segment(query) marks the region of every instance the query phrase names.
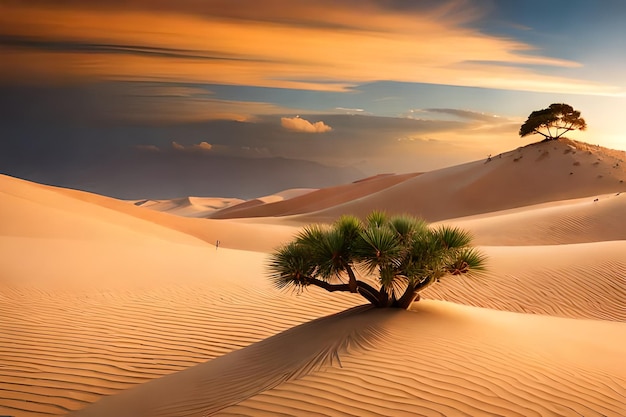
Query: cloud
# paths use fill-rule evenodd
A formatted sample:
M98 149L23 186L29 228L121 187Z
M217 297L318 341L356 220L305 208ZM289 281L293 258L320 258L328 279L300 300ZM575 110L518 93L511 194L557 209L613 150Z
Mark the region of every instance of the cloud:
M154 145L135 145L134 148L140 151L151 152L160 152L161 150L160 148Z
M210 151L213 147L214 146L210 144L205 141L203 141L198 144L192 146L194 150L205 151Z
M197 144L188 145L186 146L179 143L175 141L171 141L171 148L176 151L197 152L206 152L211 151L214 147L213 145L205 141L203 141Z
M30 49L45 51L58 52L104 54L118 54L144 56L152 56L164 58L177 58L203 60L218 60L239 59L225 53L213 54L209 51L201 50L190 50L158 47L154 47L143 45L134 45L129 43L119 44L102 43L65 39L42 39L37 37L25 36L2 35L0 38L0 45L7 47Z
M172 149L179 151L183 151L186 149L185 146L182 145L175 141L174 140L171 144Z
M436 114L447 115L466 120L480 121L483 122L492 122L501 117L496 115L479 112L468 110L457 109L451 108L429 108L425 109L421 109L411 110L411 114L416 114L414 113L423 114L433 113Z
M390 2L365 1L356 8L355 2L303 1L286 6L284 1L255 2L249 1L235 7L223 0L170 2L138 0L131 5L117 8L102 2L89 6L73 1L63 3L45 1L33 3L10 1L0 3L0 39L4 39L0 78L7 80L57 80L96 79L176 81L328 91L346 91L354 86L382 79L398 81L536 91L590 94L619 94L620 86L577 78L550 75L546 69L578 69L581 63L543 55L534 45L515 39L495 36L471 27L481 15L481 8L471 2L447 2L440 6L428 8L393 8ZM205 39L211 39L209 50Z
M344 112L347 114L366 114L365 110L361 108L353 108L339 107L335 107L335 110L342 112Z
M292 118L285 117L281 118L281 125L286 129L294 131L310 133L322 133L327 132L333 129L322 121L312 123L305 119L304 119L297 116Z
M205 141L184 145L176 141L166 143L161 142L161 145L149 144L140 144L132 146L132 148L141 152L150 153L161 153L164 155L175 153L195 154L200 155L211 155L217 157L239 157L255 159L260 158L270 158L274 157L271 151L265 147L261 146L236 145L212 144ZM228 137L227 141L234 142L235 138L231 136L242 134L243 132L235 127L232 131L222 131L222 133ZM255 129L258 131L264 129L273 129L267 124ZM206 129L211 127L206 125L201 128L196 126L196 129Z

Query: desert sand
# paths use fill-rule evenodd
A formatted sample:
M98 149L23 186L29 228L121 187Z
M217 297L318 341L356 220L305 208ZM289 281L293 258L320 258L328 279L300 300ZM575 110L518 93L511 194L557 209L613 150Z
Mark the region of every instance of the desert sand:
M194 197L163 201L123 201L79 191L50 187L0 175L0 415L23 416L235 416L318 415L351 416L626 416L626 285L626 154L567 140L532 145L484 160L421 174L382 175L351 184L319 190L289 190L249 201L212 197ZM409 311L370 308L360 296L312 289L300 293L276 290L266 276L268 253L310 222L331 221L342 213L364 214L375 208L421 215L430 221L456 224L473 232L476 244L488 255L488 271L477 277L448 278L426 290Z

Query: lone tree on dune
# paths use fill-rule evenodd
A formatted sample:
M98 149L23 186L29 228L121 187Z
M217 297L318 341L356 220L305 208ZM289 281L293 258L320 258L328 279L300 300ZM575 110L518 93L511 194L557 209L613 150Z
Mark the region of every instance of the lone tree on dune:
M430 227L423 220L407 215L389 217L383 212L373 211L363 223L356 216L343 216L331 225L311 225L304 228L293 240L273 252L269 263L270 277L278 288L293 287L300 289L313 284L330 292L339 291L358 293L376 307L409 308L414 301L419 300L419 292L447 275L458 275L484 270L485 256L470 245L472 239L469 233L458 228L446 226ZM356 278L357 269L372 278L369 283Z
M531 113L526 121L521 127L519 133L521 137L534 134L539 134L543 136L548 140L558 139L569 131L578 130L584 131L587 127L584 119L580 117L580 111L574 110L572 106L562 103L550 104L548 108L535 111Z

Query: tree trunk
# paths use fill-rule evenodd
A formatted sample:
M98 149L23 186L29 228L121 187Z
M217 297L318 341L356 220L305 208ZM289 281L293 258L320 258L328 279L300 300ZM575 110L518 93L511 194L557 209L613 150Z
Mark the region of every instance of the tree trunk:
M349 284L331 284L325 281L310 277L308 277L306 281L309 284L317 286L326 290L330 292L338 291L342 291L349 292L350 290Z
M359 287L357 290L358 293L367 300L374 306L376 307L380 307L379 303L379 299L377 294L374 294L367 290L367 289Z
M385 307L387 303L381 304L381 296L382 290L380 292L367 283L360 281L356 281L357 286L357 290L354 292L359 294L369 302L376 307ZM344 284L333 284L311 277L307 277L306 280L307 283L324 289L330 292L341 291L348 292L352 292L350 283Z
M345 265L345 267L349 277L349 280L350 292L356 293L358 288L356 277L350 265Z
M409 287L398 301L397 306L398 308L409 309L413 302L419 301L420 297L418 292L413 288Z
M384 289L382 287L379 292L379 303L378 307L389 307L390 305L390 301L388 295Z
M414 288L415 291L420 292L434 283L437 279L433 277L427 277L424 281L415 285Z
M380 292L381 294L382 290L377 290L370 285L362 281L357 281L357 291L365 298L369 301L376 307L384 307L384 305L381 305Z

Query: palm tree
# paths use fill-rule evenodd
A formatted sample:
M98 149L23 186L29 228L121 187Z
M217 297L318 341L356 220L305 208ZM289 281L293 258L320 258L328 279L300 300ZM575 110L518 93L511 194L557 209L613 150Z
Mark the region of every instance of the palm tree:
M461 275L484 270L485 256L472 246L470 233L455 227L445 226L431 227L423 220L407 215L389 217L384 212L374 211L363 222L355 216L343 216L331 225L311 225L304 228L295 238L272 253L269 265L270 277L278 288L290 287L301 289L314 285L331 292L340 291L358 293L376 307L409 308L414 301L419 300L419 292L448 275ZM357 279L356 270L373 280L373 284Z

